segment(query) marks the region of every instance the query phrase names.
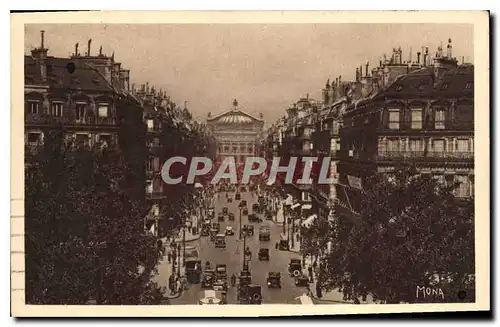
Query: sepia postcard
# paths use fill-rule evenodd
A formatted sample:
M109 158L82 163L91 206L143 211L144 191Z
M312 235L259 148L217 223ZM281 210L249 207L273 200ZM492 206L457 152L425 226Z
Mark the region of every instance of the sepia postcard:
M11 315L17 317L57 316L168 317L337 315L490 310L489 12L101 12L16 13L11 15L12 146L11 221Z

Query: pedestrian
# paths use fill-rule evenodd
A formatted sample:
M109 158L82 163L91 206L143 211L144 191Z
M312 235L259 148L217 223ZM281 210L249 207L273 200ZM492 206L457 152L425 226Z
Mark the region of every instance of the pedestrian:
M313 282L313 270L311 265L309 265L308 270L310 281L312 284Z
M171 256L172 258L171 251L169 251L168 254L167 258L168 256L168 263L172 262L171 261Z
M278 247L278 242L276 242L275 244L275 248L277 251Z
M177 292L181 292L181 280L179 279L177 279L176 286Z
M321 287L319 283L316 283L316 293L318 298L322 298L322 291Z
M313 263L313 267L314 271L316 271L317 265L317 261L316 259Z
M171 292L171 294L174 294L175 293L174 290L175 292L174 287L174 276L172 275L170 275L169 280L169 288Z

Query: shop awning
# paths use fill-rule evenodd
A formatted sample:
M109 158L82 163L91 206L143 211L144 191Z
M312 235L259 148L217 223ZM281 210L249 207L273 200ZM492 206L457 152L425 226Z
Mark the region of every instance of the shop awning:
M291 207L292 211L293 210L300 206L300 203L297 203L293 205Z
M302 204L302 209L304 210L308 210L312 209L312 205L310 204L304 204L303 206Z
M197 182L198 183L195 183L194 187L197 188L203 188L203 185L202 184Z
M301 225L304 227L308 228L314 221L317 217L317 216L318 215L314 214L310 216L305 220L303 221Z

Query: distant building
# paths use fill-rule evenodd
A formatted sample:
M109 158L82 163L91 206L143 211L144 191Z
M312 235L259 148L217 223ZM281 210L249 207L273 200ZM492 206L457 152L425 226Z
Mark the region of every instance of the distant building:
M242 110L238 107L238 103L235 98L233 102L233 108L230 110L212 117L210 113L207 118L207 124L215 137L217 146L216 157L216 161L221 162L227 157L234 157L237 164L244 164L247 157L255 156L257 152L256 143L263 128L264 122L261 114L258 118Z

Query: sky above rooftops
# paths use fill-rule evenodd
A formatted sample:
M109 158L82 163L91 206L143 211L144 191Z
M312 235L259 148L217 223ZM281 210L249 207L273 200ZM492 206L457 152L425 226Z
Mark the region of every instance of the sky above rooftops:
M40 30L45 30L45 44L51 56L67 57L74 52L75 43L79 42L79 53L84 54L87 50L87 41L92 38L91 53L96 56L102 44L104 54L109 55L114 51L116 61L121 62L123 69L131 69L131 83L138 85L149 81L149 85L165 89L175 102L182 107L185 100L195 119L204 120L209 111L214 115L232 108L233 99L238 99L240 109L257 116L261 111L267 124L271 124L283 115L288 105L307 95L321 101L321 91L327 79L333 80L341 74L343 80L354 80L356 68L370 61L370 67L377 66L384 53L390 58L393 48L401 46L404 61L408 60L411 47L412 59L416 61L416 54L424 46L429 46L429 53L433 56L441 41L445 52L448 38L452 38L453 54L461 63L463 55L466 62L473 62L473 29L471 25L444 24L260 24L181 24L145 25L96 24L63 25L53 24L37 25L31 24L25 26L25 53L40 44Z

